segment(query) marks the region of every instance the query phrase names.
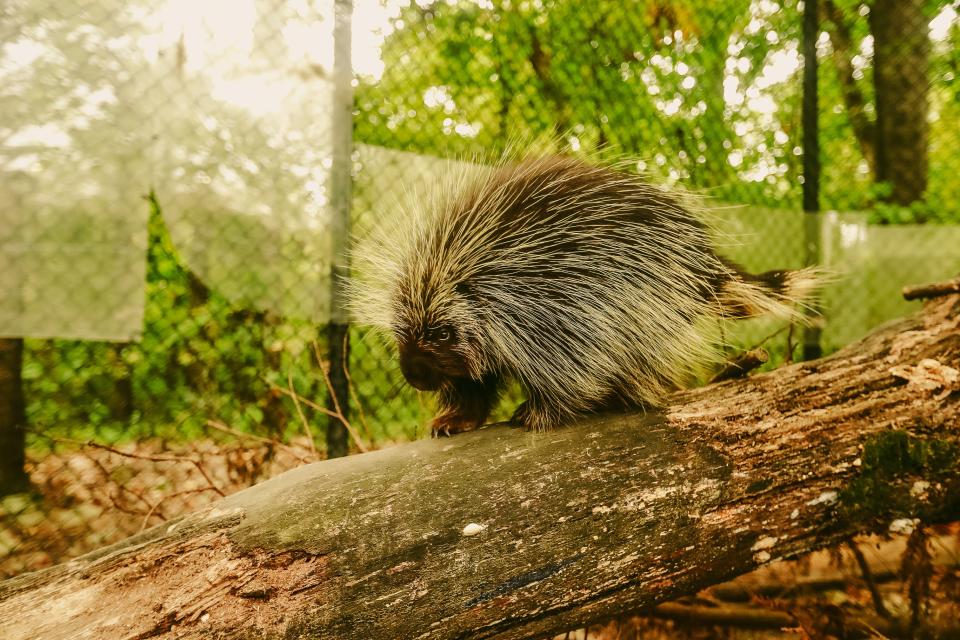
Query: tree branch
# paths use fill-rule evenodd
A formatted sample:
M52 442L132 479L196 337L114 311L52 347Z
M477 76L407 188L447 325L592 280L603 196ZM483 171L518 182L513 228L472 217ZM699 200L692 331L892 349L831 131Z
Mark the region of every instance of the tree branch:
M908 286L903 288L902 294L905 300L927 299L951 294L960 293L960 276L951 280L921 285Z
M884 618L888 619L892 616L887 609L876 583L872 572L866 559L855 542L849 541L848 546L858 566L865 584L871 596L877 614Z
M917 316L884 326L869 337L829 357L677 394L665 412L597 417L568 428L537 434L501 426L304 466L223 499L208 509L165 523L121 543L67 563L0 583L0 636L7 638L244 638L251 637L516 638L539 637L669 601L774 561L842 542L856 533L887 530L892 521L944 522L960 519L960 387L946 371L960 369L960 295L932 299ZM922 362L944 375L914 380L901 372Z
M764 348L755 348L740 354L725 364L721 370L711 378L710 382L715 383L723 381L745 377L749 372L765 363L769 360L769 354Z

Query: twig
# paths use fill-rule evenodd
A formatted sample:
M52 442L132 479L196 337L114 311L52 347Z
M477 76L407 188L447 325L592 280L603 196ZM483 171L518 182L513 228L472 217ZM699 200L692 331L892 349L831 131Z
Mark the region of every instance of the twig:
M316 457L316 451L313 434L308 421L302 409L299 401L299 397L295 390L292 377L292 373L288 371L287 379L290 395L305 432L311 453Z
M716 625L758 629L778 629L797 626L796 620L789 613L745 606L720 606L714 607L699 605L686 605L678 603L664 603L642 613L642 615L684 622L695 622L701 625Z
M323 375L327 389L335 408L335 413L331 414L328 410L324 410L324 412L340 420L348 431L361 452L367 452L368 448L363 443L359 435L344 415L341 408L328 373L320 352L319 345L316 341L312 342L313 347L316 359Z
M350 374L347 359L344 359L342 368L346 379L349 392L358 410L361 424L363 426L366 437L371 439L371 431L366 419L364 410L354 386L352 378ZM344 335L344 353L346 349L348 335Z
M358 449L362 452L366 452L370 450L363 442L359 435L349 422L339 413L328 409L288 389L279 386L267 379L263 378L270 386L279 392L289 396L296 395L298 401L304 405L327 416L335 418L341 421L346 427ZM321 363L321 370L323 371L328 390L332 394L329 378ZM334 406L339 406L336 402Z
M925 621L933 572L933 566L927 531L923 526L917 526L909 536L907 541L907 545L901 558L900 572L906 584L910 607L910 630L917 630Z
M303 456L293 447L277 440L241 431L234 429L214 420L207 420L206 425L210 427L238 437L244 437L275 446L285 450L296 458L300 463L307 463L311 461L309 458Z
M108 451L115 454L126 457L157 462L183 462L196 463L195 459L190 458L183 456L159 456L126 452L107 445L101 444L91 441L86 441L83 445Z
M207 481L210 487L215 491L222 497L226 497L226 493L219 488L213 481L208 474L199 460L192 460L193 464L201 474Z
M88 457L100 472L107 484L111 484L118 488L120 493L128 493L138 500L144 503L148 508L153 505L141 494L136 492L122 484L113 480L110 473L99 459L89 456ZM117 503L117 498L108 492L107 494L114 507L123 512L135 515L139 515L140 511L134 511L123 507Z
M650 609L637 612L641 615L696 624L702 626L712 625L750 629L780 629L797 627L799 621L790 612L774 609L765 609L754 606L736 605L711 606L698 604L689 605L678 602L662 603ZM887 620L867 615L855 615L848 612L844 617L845 624L851 629L875 638L901 637L906 628L901 620ZM941 629L948 634L954 630L955 625L951 622Z
M340 418L340 415L320 405L305 397L297 395L299 402L308 407L314 410L322 413L328 416L336 418ZM288 389L279 386L274 383L268 381L269 384L280 393L290 396L293 392Z
M119 497L107 492L107 495L113 508L122 513L125 513L132 516L140 516L143 512L130 507L126 507L118 502ZM146 503L146 505L152 509L155 506L141 496L124 487L120 486L120 488L138 497Z
M769 360L769 355L765 349L759 348L742 353L728 363L711 379L711 383L743 377L750 371L765 363Z
M201 460L184 456L156 456L126 452L107 445L96 443L92 441L87 441L84 445L105 450L118 455L131 458L151 461L156 462L183 462L192 464L208 482L209 486L223 497L227 495L212 480L203 467Z
M902 291L904 300L927 299L953 294L960 293L960 277L949 280L940 282L918 285L905 286Z
M798 579L793 583L767 582L755 584L741 582L736 580L709 587L710 596L723 602L736 603L748 602L754 596L770 598L783 598L794 597L799 593L843 590L848 587L851 579L847 576L836 572L819 577ZM871 575L877 585L900 579L900 575L896 570L873 568ZM960 566L955 564L938 564L938 566L954 569Z
M141 522L141 524L138 530L138 533L143 531L147 526L149 520L154 514L164 500L166 498L161 498L161 500L154 504L150 509L144 516ZM161 518L161 521L166 521L166 519L161 513L156 514Z
M745 350L750 351L756 349L764 345L768 341L782 333L790 328L793 323L791 324L780 328L772 332L764 337L758 342L753 345Z
M794 349L793 338L795 323L791 322L789 323L786 339L786 354L783 365L788 365L793 363L793 353Z
M150 517L156 514L161 520L166 521L166 518L160 513L156 513L161 504L169 499L183 495L203 492L213 490L213 487L202 487L202 488L186 490L163 496L157 503L153 505L143 518L139 531L143 531L146 527Z
M886 619L891 619L891 614L887 609L878 588L872 572L866 559L856 543L849 540L847 544L857 563L864 581L870 593L875 609L880 616Z
M325 363L320 352L319 345L315 340L312 344L314 351L315 357L323 375L326 385L334 406L335 412L333 416L345 421L345 418L338 399L337 395L334 391L327 369L329 368Z

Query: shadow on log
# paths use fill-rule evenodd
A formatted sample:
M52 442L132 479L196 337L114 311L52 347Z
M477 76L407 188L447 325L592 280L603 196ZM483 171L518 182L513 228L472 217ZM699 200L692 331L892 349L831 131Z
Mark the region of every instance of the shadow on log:
M882 327L867 338L827 358L677 394L663 414L601 416L567 429L535 434L498 426L446 439L430 440L301 467L123 542L65 564L0 583L0 635L4 638L522 638L542 636L692 593L776 559L792 557L907 518L931 523L960 520L960 295L932 299L918 315Z

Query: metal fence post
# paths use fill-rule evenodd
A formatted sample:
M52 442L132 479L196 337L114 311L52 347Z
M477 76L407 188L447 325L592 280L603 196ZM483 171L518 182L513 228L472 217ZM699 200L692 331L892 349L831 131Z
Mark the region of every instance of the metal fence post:
M804 67L803 72L802 112L803 170L803 207L805 214L804 234L805 262L807 266L819 264L821 257L821 222L819 197L820 171L818 112L818 81L817 42L819 34L818 15L818 0L804 0L802 39ZM805 327L803 343L803 360L817 359L822 354L821 328L816 325ZM816 313L818 305L815 299L811 304L811 311Z
M349 417L349 390L346 370L349 360L349 328L345 305L345 286L349 271L347 248L350 234L352 123L353 101L351 47L351 34L352 0L334 0L334 40L332 134L332 164L330 173L331 245L332 259L330 301L330 321L327 332L330 388L327 403L328 409L335 412L339 409L343 420L333 416L328 418L326 439L328 457L339 457L348 454L348 434L344 421Z
M25 457L25 435L26 421L22 382L22 366L24 342L22 338L0 338L0 496L25 490L29 485L29 479L24 469Z

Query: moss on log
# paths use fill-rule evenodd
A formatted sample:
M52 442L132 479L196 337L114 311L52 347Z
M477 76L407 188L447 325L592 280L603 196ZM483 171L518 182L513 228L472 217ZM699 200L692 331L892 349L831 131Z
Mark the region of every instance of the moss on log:
M572 427L545 433L528 433L502 426L304 466L121 543L59 566L0 583L0 636L7 638L536 638L688 594L779 558L793 557L866 531L881 531L914 519L929 523L960 520L960 295L931 300L920 314L888 325L828 358L677 394L663 413L599 416Z

